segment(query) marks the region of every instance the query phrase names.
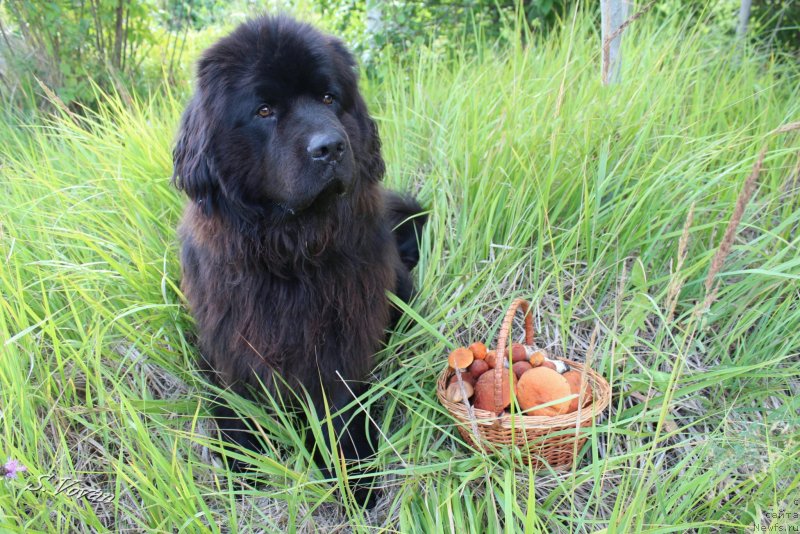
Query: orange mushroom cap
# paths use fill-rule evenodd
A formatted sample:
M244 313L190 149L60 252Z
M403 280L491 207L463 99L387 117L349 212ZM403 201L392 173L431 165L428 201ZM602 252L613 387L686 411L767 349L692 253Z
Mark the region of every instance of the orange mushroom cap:
M567 397L571 394L569 382L559 373L546 367L540 366L531 369L523 374L517 385L516 394L520 407L526 415L541 416L554 416L566 413L570 405L570 399L549 406L533 409L539 405Z
M536 367L541 365L545 362L546 354L544 351L538 350L531 350L528 355L528 360L533 367Z
M583 382L581 373L575 370L571 370L566 372L562 375L569 383L572 394L575 394L579 395L570 401L568 412L573 412L577 410L580 405L585 405L586 403L581 401L591 401L592 397L592 391L588 381Z
M456 369L466 369L474 360L474 355L469 349L461 347L456 349L449 354L448 361L451 368Z
M495 404L495 395L496 371L494 370L483 373L476 383L474 399L474 408L493 412L498 408L502 410L511 404L511 388L513 388L516 381L512 373L507 369L503 369L501 378L502 406L497 407Z
M480 360L484 360L487 354L487 347L481 342L475 342L470 345L469 349L473 354L476 359Z

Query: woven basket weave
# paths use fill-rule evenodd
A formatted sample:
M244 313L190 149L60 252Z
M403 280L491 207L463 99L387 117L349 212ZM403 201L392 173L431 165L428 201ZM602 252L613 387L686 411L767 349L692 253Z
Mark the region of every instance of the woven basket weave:
M580 428L591 426L593 419L607 407L610 401L611 391L608 382L600 375L584 365L568 360L564 360L572 369L581 372L592 388L592 403L571 413L552 417L515 414L506 414L502 405L502 365L487 371L496 373L495 412L476 409L466 401L456 403L448 400L445 393L448 381L455 371L447 366L440 375L437 384L437 397L459 423L457 428L464 439L470 444L481 450L488 451L512 445L519 448L525 461L536 468L542 467L546 464L552 467L565 467L571 464L575 453L581 449L587 438ZM505 317L498 336L496 351L497 362L508 358L510 367L509 335L515 314L520 309L524 315L526 344L534 345L534 330L528 302L523 299L515 299L511 305Z

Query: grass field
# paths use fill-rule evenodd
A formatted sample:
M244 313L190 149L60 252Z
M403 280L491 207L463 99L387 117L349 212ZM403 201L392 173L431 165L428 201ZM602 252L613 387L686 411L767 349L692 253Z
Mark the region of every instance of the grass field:
M192 322L181 302L175 228L184 199L169 186L172 140L186 95L159 95L143 103L110 96L100 111L82 119L66 113L32 123L8 117L0 125L0 460L17 459L29 469L16 479L0 480L0 531L305 532L717 532L800 526L800 446L800 131L775 131L800 119L800 69L673 22L638 21L626 35L623 83L609 88L599 85L599 40L593 20L580 15L546 41L445 59L423 51L379 68L380 77L363 83L382 135L390 187L414 191L431 213L417 270L418 298L379 356L370 398L382 436L376 466L385 489L376 509L366 514L337 496L343 479L322 481L303 446L303 431L269 410L231 398L242 413L257 417L272 449L257 459L261 484L225 471L204 400L214 393L195 372ZM591 363L613 386L612 406L599 418L575 464L570 470L530 472L513 452L485 456L466 447L435 395L435 382L450 348L476 340L493 343L505 309L516 296L532 301L539 343L557 355ZM746 180L766 145L766 155L727 255L715 258ZM65 490L63 481L70 478L114 496L109 502L90 502Z

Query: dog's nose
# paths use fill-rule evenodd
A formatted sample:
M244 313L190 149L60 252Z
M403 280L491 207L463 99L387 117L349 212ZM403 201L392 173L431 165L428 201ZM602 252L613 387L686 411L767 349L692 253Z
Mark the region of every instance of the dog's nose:
M337 133L319 133L312 136L309 141L307 151L313 160L326 162L328 163L340 161L345 153L346 147L345 140L341 134Z

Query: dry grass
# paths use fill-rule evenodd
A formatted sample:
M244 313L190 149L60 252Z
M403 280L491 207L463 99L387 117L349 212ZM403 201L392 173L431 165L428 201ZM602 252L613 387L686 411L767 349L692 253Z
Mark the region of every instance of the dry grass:
M715 277L719 274L730 251L736 236L736 232L742 219L745 210L755 190L760 172L767 152L766 145L759 154L751 172L745 181L737 198L733 213L724 233L722 240L712 261L704 284L706 295L699 313L707 312L716 299L720 283L714 284Z

